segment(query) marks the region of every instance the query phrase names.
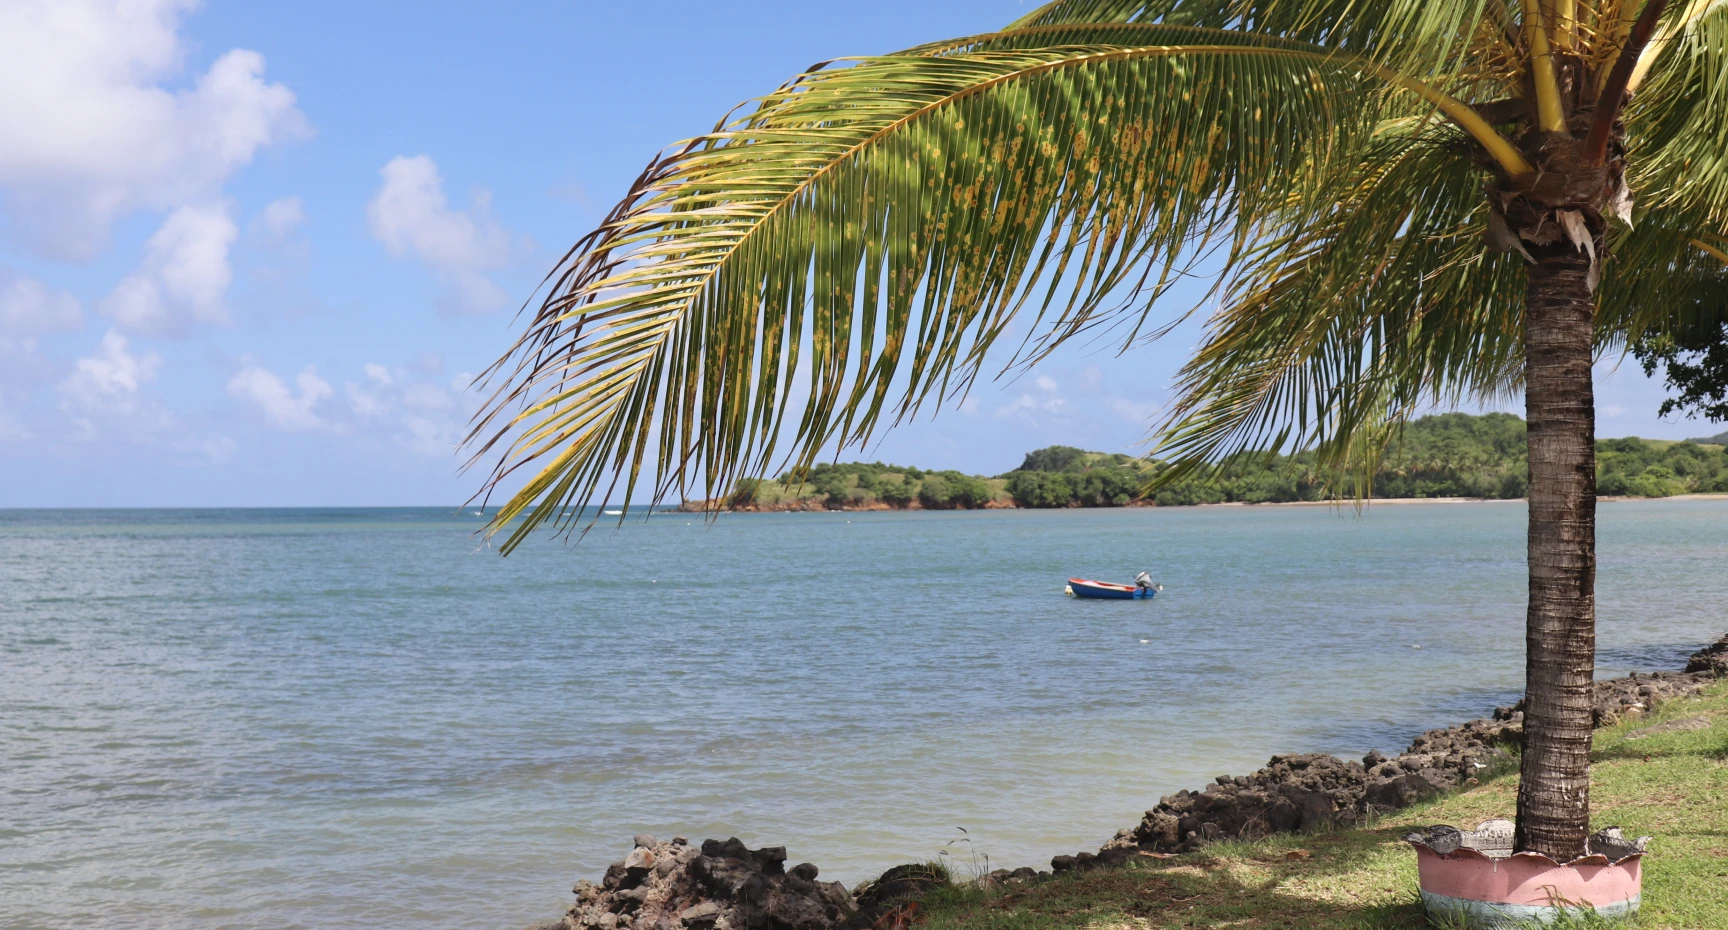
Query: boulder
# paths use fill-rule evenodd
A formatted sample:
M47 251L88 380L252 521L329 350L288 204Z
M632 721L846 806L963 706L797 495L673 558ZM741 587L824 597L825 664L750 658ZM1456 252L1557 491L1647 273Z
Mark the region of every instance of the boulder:
M1684 672L1706 674L1717 678L1728 677L1728 634L1725 634L1722 638L1690 656Z
M817 867L806 863L785 871L786 850L781 846L751 850L735 838L723 841L709 840L694 849L683 836L664 844L640 834L626 858L608 868L600 885L579 881L574 890L578 900L559 926L567 930L831 930L857 910L843 884L815 882Z

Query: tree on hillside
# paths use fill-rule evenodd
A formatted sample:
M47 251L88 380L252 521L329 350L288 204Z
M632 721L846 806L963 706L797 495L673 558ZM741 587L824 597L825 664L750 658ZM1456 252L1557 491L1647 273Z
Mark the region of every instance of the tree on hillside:
M1024 458L1017 471L1028 472L1063 472L1069 470L1086 457L1087 453L1083 450L1074 447L1055 445L1030 452Z
M571 529L593 501L629 500L634 489L708 499L784 456L807 466L823 449L865 442L881 428L963 396L1014 319L1030 332L1005 363L1024 366L1075 336L1116 338L1126 348L1192 308L1166 307L1173 282L1215 267L1220 304L1163 428L1166 480L1251 449L1312 449L1330 474L1366 476L1401 422L1428 403L1524 391L1529 429L1527 706L1516 846L1567 859L1585 850L1594 637L1595 523L1592 352L1663 327L1663 310L1700 289L1723 289L1728 214L1728 2L1680 0L1057 0L999 31L810 69L708 132L657 157L598 229L579 240L551 277L549 295L517 344L488 374L497 389L470 438L477 457L500 453L492 481L537 468L491 523L508 552L541 524Z

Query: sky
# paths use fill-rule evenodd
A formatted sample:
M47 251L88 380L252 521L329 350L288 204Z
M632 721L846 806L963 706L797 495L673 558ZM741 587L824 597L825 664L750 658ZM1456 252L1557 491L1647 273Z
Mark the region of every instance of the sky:
M865 7L786 0L658 3L198 2L190 0L7 0L0 12L0 507L459 505L481 486L456 450L479 399L469 382L508 348L519 328L514 316L565 249L594 226L657 150L706 129L735 105L830 57L884 52L1001 26L1030 8L1019 0L880 1ZM1118 355L1113 345L1074 345L1031 371L981 384L962 405L891 431L863 457L992 475L1014 467L1027 450L1058 443L1106 451L1136 451L1169 394L1168 383L1201 331L1190 323L1157 344ZM1719 432L1711 423L1655 417L1664 391L1630 362L1598 367L1599 435L1681 438Z

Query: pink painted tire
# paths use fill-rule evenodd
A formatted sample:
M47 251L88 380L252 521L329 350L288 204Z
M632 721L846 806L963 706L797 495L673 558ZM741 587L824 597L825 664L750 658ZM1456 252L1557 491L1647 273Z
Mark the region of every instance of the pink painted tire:
M1510 821L1488 821L1474 831L1458 831L1448 827L1432 827L1429 832L1405 837L1416 849L1421 897L1425 908L1431 916L1450 918L1472 928L1495 928L1552 922L1566 911L1594 910L1600 916L1612 919L1628 918L1638 913L1641 890L1641 861L1648 838L1628 843L1616 829L1605 830L1590 838L1590 855L1563 864L1538 853L1512 853Z

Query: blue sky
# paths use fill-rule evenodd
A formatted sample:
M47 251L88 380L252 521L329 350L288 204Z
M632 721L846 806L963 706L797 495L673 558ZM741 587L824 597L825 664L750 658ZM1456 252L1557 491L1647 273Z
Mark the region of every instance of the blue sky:
M184 0L15 0L0 10L0 473L0 506L356 505L459 504L479 480L459 473L454 447L477 400L464 385L510 344L513 312L565 247L587 231L659 147L707 128L733 105L828 57L881 52L1000 26L1029 8L1016 0L882 1L865 8L782 0L730 3L195 3ZM869 457L992 474L1013 467L1026 450L1053 443L1131 452L1168 394L1166 386L1198 331L1189 325L1158 345L1119 357L1107 346L1075 346L1019 378L982 386L963 407L891 432ZM1705 422L1657 420L1661 390L1629 364L1599 372L1600 434L1679 438L1718 431Z

